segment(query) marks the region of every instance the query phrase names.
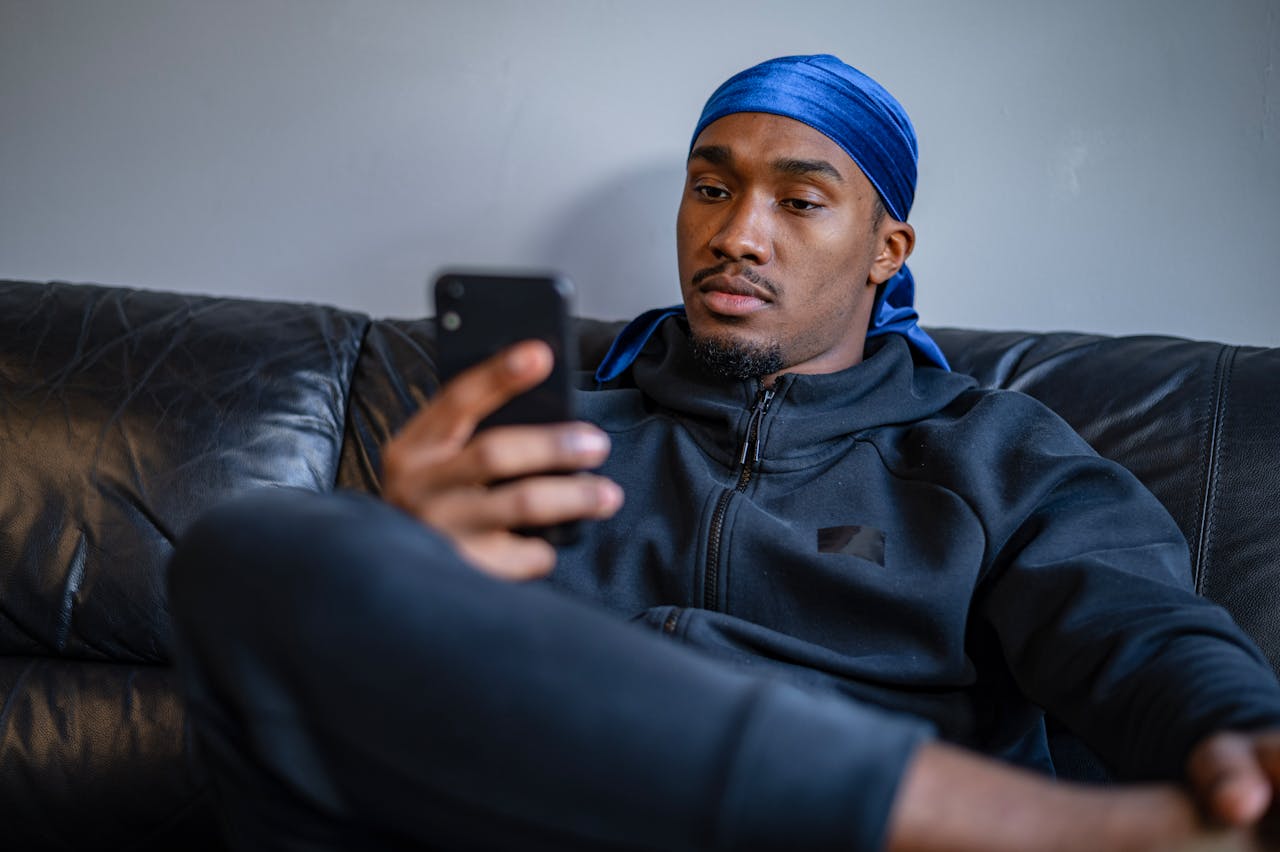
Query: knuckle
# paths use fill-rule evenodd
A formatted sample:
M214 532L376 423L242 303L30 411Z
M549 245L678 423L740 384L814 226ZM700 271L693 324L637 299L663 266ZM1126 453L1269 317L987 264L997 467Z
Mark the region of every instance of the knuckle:
M402 474L400 465L389 465L384 463L382 474L382 496L388 502L400 508L406 508L410 501L411 489L408 482Z
M465 385L461 385L456 380L445 387L429 406L428 412L424 417L427 421L437 425L449 423L457 420L467 408L466 402L467 396Z
M598 480L593 477L582 477L578 484L578 494L583 508L594 508L600 503L600 484Z
M404 469L404 459L403 454L398 445L388 444L384 450L382 458L382 468L384 479L390 481L400 479Z
M482 470L492 473L499 473L504 471L507 454L501 441L497 440L491 435L485 435L475 440L473 444L473 451L475 460Z
M511 497L513 513L523 521L536 517L539 508L543 505L543 501L535 488L526 484L522 487L518 487L513 490Z
M447 515L441 511L439 502L431 499L421 499L414 508L414 514L424 524L440 531L447 531L449 527Z
M476 395L468 389L467 384L460 377L446 384L415 417L420 431L435 436L442 441L456 441L465 437L474 426L476 419L473 415L475 404L471 399Z

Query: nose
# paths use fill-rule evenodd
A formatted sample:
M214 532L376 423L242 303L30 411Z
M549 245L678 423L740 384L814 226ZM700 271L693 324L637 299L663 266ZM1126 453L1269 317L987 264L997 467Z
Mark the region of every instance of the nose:
M719 261L750 261L757 265L770 263L772 252L768 229L768 215L761 204L750 199L741 197L723 207L725 217L718 231L710 240L709 247Z

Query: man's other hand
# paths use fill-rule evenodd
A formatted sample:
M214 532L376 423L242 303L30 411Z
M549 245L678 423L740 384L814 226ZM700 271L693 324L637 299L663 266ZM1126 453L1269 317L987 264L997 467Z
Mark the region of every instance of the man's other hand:
M622 489L608 478L582 472L602 465L610 450L607 434L587 423L496 427L476 433L478 423L509 400L542 382L551 372L553 355L548 345L536 340L518 344L463 372L444 386L383 449L383 499L448 536L466 560L484 571L506 579L526 579L545 575L554 567L555 551L545 540L516 534L513 530L583 519L600 519L612 516L623 503Z
M1280 788L1280 729L1256 733L1222 732L1206 738L1192 751L1187 764L1188 783L1198 803L1210 819L1228 826L1245 826L1257 823L1277 801L1276 790Z
M918 749L901 781L889 820L887 848L893 852L1270 852L1280 848L1264 826L1207 825L1188 791L1174 784L1090 786L1051 780L942 743L926 743Z

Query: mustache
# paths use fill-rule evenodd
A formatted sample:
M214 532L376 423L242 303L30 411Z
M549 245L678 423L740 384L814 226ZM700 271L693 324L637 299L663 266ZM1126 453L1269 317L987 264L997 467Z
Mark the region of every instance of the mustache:
M737 275L768 292L771 296L779 296L781 288L775 282L757 272L749 266L744 266L737 271ZM708 278L726 273L734 262L725 262L716 266L702 269L694 273L691 279L691 284L696 287Z

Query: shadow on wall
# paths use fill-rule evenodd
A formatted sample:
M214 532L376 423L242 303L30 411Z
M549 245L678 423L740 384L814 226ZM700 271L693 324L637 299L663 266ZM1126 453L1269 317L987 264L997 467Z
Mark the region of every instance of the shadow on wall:
M576 314L607 319L630 318L650 308L680 302L675 251L675 217L684 180L683 162L674 157L671 161L637 168L596 186L568 206L562 218L551 223L543 240L547 265L570 275L577 287Z

